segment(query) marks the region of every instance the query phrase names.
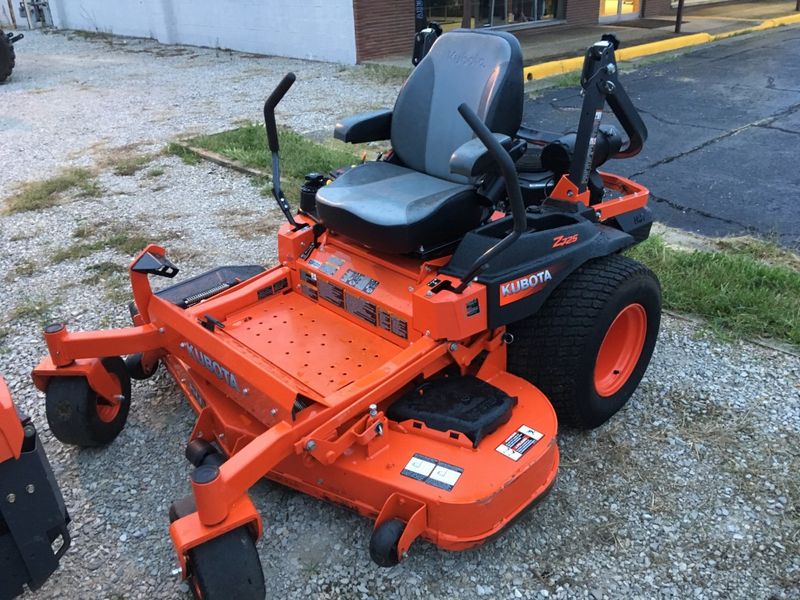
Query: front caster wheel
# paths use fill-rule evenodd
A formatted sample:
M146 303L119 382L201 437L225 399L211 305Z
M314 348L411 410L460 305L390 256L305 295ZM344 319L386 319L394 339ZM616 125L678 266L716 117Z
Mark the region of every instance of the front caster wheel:
M230 598L238 600L264 600L266 593L263 571L254 540L247 526L242 526L189 550L187 558L188 583L196 600L226 600Z
M105 369L119 380L122 395L114 400L108 400L92 390L87 379L80 376L57 376L50 379L46 393L46 415L51 430L55 437L63 443L86 447L105 445L113 441L123 428L127 419L131 398L131 388L130 379L124 361L118 357L108 357L101 360Z
M383 523L374 530L370 539L369 549L372 560L378 565L382 567L391 567L397 565L400 560L398 553L398 544L403 532L405 528L405 523L397 519L393 519Z
M126 357L125 364L128 372L131 378L137 380L144 380L148 379L154 375L158 369L160 362L156 361L151 365L145 367L142 361L143 357L143 353L136 353Z

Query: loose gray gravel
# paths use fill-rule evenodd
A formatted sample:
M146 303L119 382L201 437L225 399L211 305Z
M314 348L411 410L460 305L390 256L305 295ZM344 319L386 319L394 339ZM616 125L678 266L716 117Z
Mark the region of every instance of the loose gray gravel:
M800 598L800 359L742 342L724 343L681 320L666 317L653 362L631 403L607 425L591 433L563 432L561 438L562 463L558 482L548 499L496 540L479 549L451 554L419 541L407 561L390 571L371 564L366 546L372 523L344 510L265 481L251 490L268 528L259 546L270 598L314 598ZM43 398L32 387L28 373L45 351L39 333L41 322L64 317L74 329L128 325L124 279L113 273L98 282L87 281L94 265L108 262L125 265L130 257L107 248L84 258L52 264L53 251L76 244L75 230L93 228L98 236L116 223L165 244L187 276L225 262L272 262L275 252L273 229L279 214L246 177L211 164L186 165L174 157L159 157L149 167L165 171L157 177L144 170L131 177L101 174L102 198L67 198L65 204L45 211L0 216L0 319L0 371L8 380L16 401L37 423L72 516L73 547L36 598L176 598L190 595L177 576L166 516L169 501L188 492L188 469L182 453L194 416L176 388L164 374L134 385L134 403L126 429L107 449L81 450L62 446L47 431ZM328 65L163 46L132 40L123 45L33 34L19 47L19 68L10 84L0 88L3 109L0 126L4 184L42 177L58 166L99 160L89 149L139 143L157 145L186 130L221 130L240 117L257 118L264 91L288 68L298 71L300 83L280 119L306 132L322 129L346 112L383 104L395 93L391 86L370 86Z

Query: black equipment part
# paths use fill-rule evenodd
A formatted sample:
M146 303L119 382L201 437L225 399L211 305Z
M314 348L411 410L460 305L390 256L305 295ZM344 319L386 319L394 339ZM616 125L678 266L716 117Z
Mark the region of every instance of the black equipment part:
M425 57L435 41L442 35L443 31L440 25L436 22L430 22L426 27L415 34L414 44L412 58L412 63L415 67Z
M12 33L5 33L0 28L0 83L6 81L11 75L15 66L16 60L16 56L14 47L14 43L25 37L21 34L15 35Z
M526 207L537 206L543 202L554 188L556 184L556 179L553 173L546 171L533 171L531 172L519 172L519 178L520 186L524 202Z
M326 176L316 172L305 175L305 180L300 189L300 209L303 213L316 218L316 192L326 184Z
M296 230L303 228L306 224L298 224L295 220L288 202L281 190L279 151L279 140L274 111L277 105L295 82L296 76L293 72L288 72L265 101L263 110L267 140L271 154L272 166L272 193L279 207L289 223Z
M603 201L604 189L602 177L596 169L619 151L622 145L622 139L614 126L600 126L597 132L592 162L586 185L590 192L590 204L595 204ZM543 170L552 173L556 181L569 171L573 163L577 134L570 133L546 145L542 150L540 159Z
M650 208L644 207L621 216L604 224L597 224L593 208L580 203L566 202L557 204L548 200L545 206L527 209L525 232L518 236L510 247L495 255L476 278L487 286L488 326L494 328L518 321L538 311L551 292L573 271L590 259L618 252L646 238L653 220ZM501 240L507 238L512 230L512 217L508 216L487 224L467 234L457 248L450 262L441 270L443 274L461 278L471 271L476 260L483 256ZM517 280L541 274L540 283L530 294L513 287Z
M463 103L458 107L458 111L477 137L481 140L495 161L503 178L511 208L511 218L514 226L506 236L498 240L475 259L463 275L461 275L462 281L453 291L457 293L462 293L473 279L487 266L489 262L513 244L526 229L525 207L514 163L510 154L503 147L484 123L467 104Z
M424 383L392 404L387 411L387 418L399 422L410 420L421 421L428 427L440 431L454 431L462 433L473 442L473 447L477 447L481 440L510 419L512 409L517 403L517 398L509 396L499 389L471 375L430 380Z
M160 276L168 278L173 278L179 273L179 269L163 255L155 254L151 252L145 252L139 257L131 268L132 271L145 274Z
M584 96L576 141L574 145L573 158L569 172L569 178L578 188L579 193L586 190L593 167L596 142L606 101L630 140L625 147L612 154L609 158L626 158L634 156L640 152L647 137L646 127L618 78L618 71L614 51L619 44L616 38L604 36L604 39L591 46L586 53L582 70L581 80Z
M25 432L25 436L20 457L0 463L0 598L12 598L22 593L24 584L31 590L37 590L56 569L60 560L71 544L67 526L70 520L62 497L43 447L34 428L29 419L23 418L22 423ZM60 537L62 542L56 550L53 545Z
M238 266L222 266L160 290L156 292L156 295L182 308L186 308L208 298L264 272L264 268L258 265L240 265Z
M541 151L541 163L542 169L551 171L559 176L568 172L573 161L577 137L577 133L569 133L546 145ZM598 135L593 155L592 166L593 171L619 152L622 146L622 139L615 127L608 125L599 126Z

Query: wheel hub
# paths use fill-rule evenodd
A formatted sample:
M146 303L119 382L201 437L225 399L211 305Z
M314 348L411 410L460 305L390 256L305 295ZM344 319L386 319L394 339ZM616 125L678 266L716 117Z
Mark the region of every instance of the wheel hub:
M644 345L647 328L647 316L644 308L640 303L626 305L618 314L610 326L599 348L594 373L595 388L598 394L603 397L611 396L621 389L631 376L640 358Z

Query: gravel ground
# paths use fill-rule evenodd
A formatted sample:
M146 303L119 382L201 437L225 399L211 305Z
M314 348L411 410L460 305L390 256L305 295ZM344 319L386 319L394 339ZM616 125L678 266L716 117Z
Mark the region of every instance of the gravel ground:
M354 514L264 481L251 491L268 527L259 545L270 597L359 598L800 598L800 359L742 342L723 343L682 320L666 318L651 367L629 406L603 428L589 433L563 432L561 476L549 498L497 540L471 552L449 553L419 541L406 562L391 570L378 569L369 560L367 546L371 523ZM126 264L130 257L111 249L54 264L53 252L80 243L74 232L98 240L118 226L165 244L186 275L226 262L271 262L275 252L273 231L279 214L245 177L210 164L186 165L175 157L159 157L147 169L127 178L104 172L98 179L104 193L97 199L66 198L63 205L43 211L0 216L0 305L5 323L0 331L0 365L21 408L35 417L73 518L73 544L60 569L34 598L177 598L190 595L172 570L176 564L167 533L167 505L188 491L188 466L181 455L192 424L191 410L166 375L134 384L134 403L127 426L115 443L100 451L62 447L47 431L43 398L32 387L28 373L45 351L39 335L40 323L64 317L75 330L128 324L123 276L95 265ZM96 160L91 149L143 142L153 144L191 129L220 130L239 117L257 117L264 91L289 67L299 72L301 85L281 117L302 130L320 130L355 102L357 110L381 103L394 92L387 86L368 90L345 72L321 79L332 67L282 59L257 59L206 50L168 48L133 40L125 46L31 34L20 48L19 73L0 92L16 108L3 111L0 139L6 163L0 175L6 183L30 179L73 161Z
M331 133L336 119L358 112L393 105L397 86L377 85L360 75L362 69L315 62L244 54L220 50L160 45L150 40L115 38L97 40L71 39L63 33L44 34L30 31L17 48L17 64L9 83L1 87L0 133L3 141L3 163L0 172L0 187L21 180L36 180L63 164L88 165L114 148L136 144L143 150L158 148L177 135L214 132L230 127L235 120L261 120L264 100L284 74L294 70L298 79L277 110L278 121L299 131Z

